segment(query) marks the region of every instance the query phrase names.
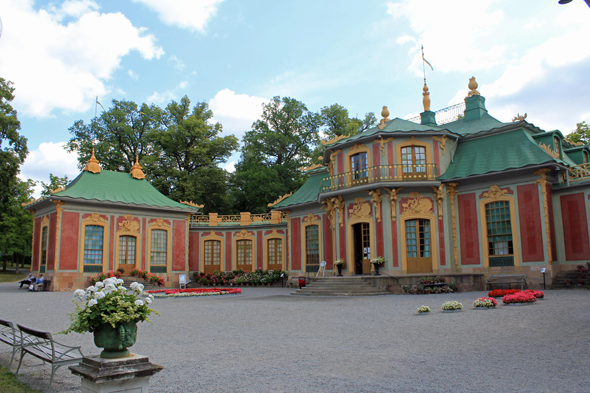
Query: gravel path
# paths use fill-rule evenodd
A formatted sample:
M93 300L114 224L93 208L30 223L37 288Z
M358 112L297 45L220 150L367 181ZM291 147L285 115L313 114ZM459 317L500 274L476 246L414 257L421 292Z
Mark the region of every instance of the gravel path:
M152 317L154 324L144 323L138 325L138 341L131 351L149 356L152 362L165 366L164 370L151 379L152 392L392 392L588 392L590 388L588 361L590 329L590 290L545 291L546 299L529 306L502 306L486 311L474 310L471 303L485 292L449 294L334 298L290 296L290 289L272 288L243 288L243 294L212 297L156 299L153 305L163 315ZM19 289L16 283L0 284L0 318L54 332L64 329L70 324L66 314L73 311L72 293L30 293ZM31 357L26 357L19 378L37 389L47 388L51 368ZM75 334L55 338L69 345L81 345L85 355L98 355L100 350L94 346L91 334ZM54 390L62 392L80 392L80 380L62 368L56 374ZM440 307L447 299L462 302L465 309L459 313L441 313ZM0 345L0 365L7 366L10 359L10 347ZM415 310L422 304L430 306L434 313L427 316L418 315Z

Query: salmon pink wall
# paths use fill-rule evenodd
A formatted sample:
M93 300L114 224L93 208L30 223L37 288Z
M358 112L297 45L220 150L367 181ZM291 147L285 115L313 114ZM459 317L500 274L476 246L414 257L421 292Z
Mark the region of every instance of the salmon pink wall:
M443 220L438 220L437 218L438 223L439 247L439 256L440 266L445 266L446 264L445 242L444 235L444 224Z
M588 234L588 227L583 193L568 195L562 195L560 198L563 224L563 228L566 256L566 260L571 261L590 260L590 248Z
M232 236L231 232L226 232L225 251L225 260L226 258L225 269L227 271L231 271L232 269Z
M380 145L377 143L373 143L372 146L372 163L373 167L377 167L380 166L380 158L381 160L380 151ZM381 175L379 170L375 170L373 174L374 180L377 181Z
M186 267L186 225L187 225L185 220L173 220L173 238L172 271L185 271Z
M49 270L53 270L55 266L56 237L56 225L57 213L52 213L49 215L48 246L47 264L46 269Z
M110 223L109 248L109 258L108 269L110 270L114 270L114 254L115 250L114 246L115 236L115 218L112 214L111 216Z
M398 245L397 224L398 221L393 221L392 219L391 223L392 239L392 251L393 267L398 267L399 265Z
M301 270L301 233L300 218L292 218L291 221L292 234L292 238L291 259L292 257L291 266L292 270Z
M471 193L469 194L463 194L458 196L459 223L460 235L461 252L460 265L480 264L479 248L479 235L477 221L477 210L475 193Z
M79 229L80 215L79 213L71 212L66 212L62 212L60 243L60 253L59 270L78 270L78 265Z
M35 219L35 227L33 241L33 246L32 267L32 271L38 271L39 267L39 258L41 239L40 240L41 233L41 229L42 217L40 217Z
M147 252L147 243L146 239L147 233L146 226L147 226L146 222L146 218L143 218L142 220L143 226L142 235L142 249L141 266L141 270L146 270Z
M262 231L257 231L256 236L257 248L256 253L257 251L257 256L256 265L257 269L262 269L263 267L263 238Z
M189 271L200 271L199 263L200 255L200 243L199 232L189 232Z
M536 262L544 260L544 249L541 222L541 212L539 203L538 188L537 184L523 185L517 187L517 191L521 241L522 262Z
M555 228L553 210L551 185L549 183L546 185L547 189L547 198L549 219L550 227L551 245L552 257L552 261L556 261L557 259Z

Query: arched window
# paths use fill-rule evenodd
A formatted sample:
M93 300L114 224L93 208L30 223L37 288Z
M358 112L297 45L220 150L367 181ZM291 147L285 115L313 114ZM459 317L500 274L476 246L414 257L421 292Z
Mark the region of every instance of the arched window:
M419 146L406 146L401 148L402 173L404 179L422 179L427 177L426 160L426 151L425 147Z
M363 179L368 177L367 153L363 152L350 156L351 164L352 180L358 180Z

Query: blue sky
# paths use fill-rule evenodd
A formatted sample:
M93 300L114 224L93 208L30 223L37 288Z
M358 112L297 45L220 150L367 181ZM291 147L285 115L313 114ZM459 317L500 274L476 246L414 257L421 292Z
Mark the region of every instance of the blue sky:
M304 102L312 112L335 103L345 106L353 116L373 112L378 116L383 105L387 105L392 117L408 117L422 112L422 66L419 48L424 45L426 57L435 69L426 73L434 111L462 101L466 94L468 79L475 75L491 115L508 122L517 114L528 113L527 120L546 130L560 129L566 135L581 121L590 121L589 93L590 67L590 8L581 0L560 6L556 0L483 0L297 1L287 2L247 0L76 0L60 1L0 0L0 17L4 28L0 43L0 76L14 82L18 115L31 152L21 170L21 177L47 181L50 174L77 176L76 157L65 153L61 145L70 138L68 128L79 119L89 122L95 113L95 96L107 109L112 99L152 103L163 106L186 95L194 102L208 102L226 133L241 137L261 113L261 105L275 95L292 97ZM237 154L226 164L231 171Z

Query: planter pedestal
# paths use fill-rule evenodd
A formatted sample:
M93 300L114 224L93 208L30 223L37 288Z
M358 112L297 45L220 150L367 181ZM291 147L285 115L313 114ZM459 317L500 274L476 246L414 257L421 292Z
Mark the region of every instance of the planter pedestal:
M143 355L131 354L129 357L121 359L105 359L97 356L91 357L85 357L79 365L71 366L69 368L73 374L81 377L81 393L109 393L114 392L145 393L149 393L149 380L151 376L163 369L163 367L149 362L149 358Z

